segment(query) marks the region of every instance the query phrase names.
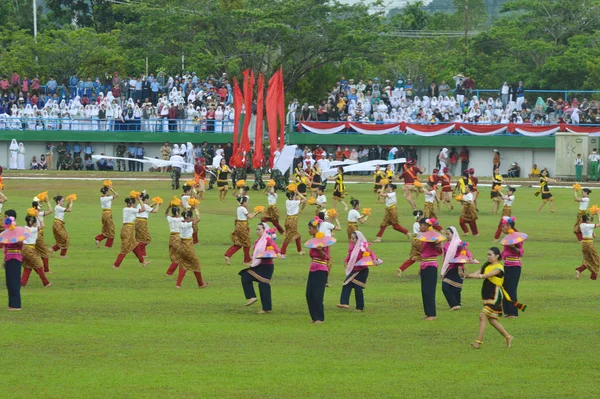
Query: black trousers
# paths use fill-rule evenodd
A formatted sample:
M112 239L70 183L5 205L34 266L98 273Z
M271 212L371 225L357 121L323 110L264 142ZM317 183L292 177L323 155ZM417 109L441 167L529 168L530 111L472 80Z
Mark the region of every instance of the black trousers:
M138 173L139 171L143 172L144 170L144 163L140 162L135 162L137 165L137 169ZM138 155L136 158L137 159L143 160L143 156Z
M131 160L128 160L128 171L130 172L134 172L135 170L135 166L136 162Z
M516 266L504 266L504 282L503 286L506 291L511 297L512 301L518 301L517 292L518 286L520 278L521 272L522 267ZM503 298L503 311L505 315L514 316L518 316L518 310L512 303Z
M438 269L433 266L428 266L421 270L420 274L421 276L421 284L422 298L425 315L428 317L436 317L436 304L435 299L436 295L437 273Z
M454 268L447 271L444 280L448 279L454 283L454 284L449 283L445 281L442 282L442 290L445 297L448 303L449 307L461 306L461 296L463 280L459 274L458 268ZM460 287L455 286L460 284Z
M340 304L349 305L349 302L352 289L354 289L355 293L356 309L363 310L364 308L364 294L363 292L364 288L351 282L343 286L340 299ZM360 271L354 279L365 284L367 280L369 273L369 269L365 269ZM345 282L355 273L353 272L345 278Z
M249 273L250 270L252 271L261 277L270 280L274 271L274 265L270 264L260 264L258 266L240 271L241 280L242 286L246 299L255 298L256 294L254 289L253 282L258 282L259 291L263 311L271 311L272 307L271 288L270 284L261 281Z
M14 259L12 259L5 262L5 272L6 284L8 292L8 307L13 308L21 308L21 297L20 292L21 286L20 281L21 277L22 261Z
M327 271L317 271L309 273L306 290L306 296L309 312L313 321L324 321L325 319L323 302L327 279L328 274Z

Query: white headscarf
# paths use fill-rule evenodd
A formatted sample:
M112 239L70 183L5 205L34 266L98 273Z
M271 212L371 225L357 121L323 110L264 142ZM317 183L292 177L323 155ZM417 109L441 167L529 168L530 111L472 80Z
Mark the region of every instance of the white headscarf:
M179 146L178 144L174 144L173 147L172 151L172 155L180 155L180 151Z
M367 249L366 245L367 241L364 235L359 231L354 231L357 237L357 241L352 250L346 269L346 275L351 273L358 259L359 252Z
M461 240L459 234L457 230L454 226L447 227L452 231L453 235L446 252L441 270L441 276L445 275L452 260L456 258L459 245L461 244Z
M17 139L12 139L9 149L12 151L17 151L19 148L19 146L16 140Z
M22 142L20 142L18 146L18 149L20 153L24 154L25 152L25 148Z

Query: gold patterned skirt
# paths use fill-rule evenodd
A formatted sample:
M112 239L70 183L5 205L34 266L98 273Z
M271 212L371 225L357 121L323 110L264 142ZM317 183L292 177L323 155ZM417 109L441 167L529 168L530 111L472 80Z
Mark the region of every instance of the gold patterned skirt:
M169 239L169 254L171 262L175 263L179 263L178 253L180 242L180 233L171 233Z
M424 217L427 218L437 218L437 216L434 210L434 203L429 202L425 202L424 207Z
M462 208L461 214L461 218L465 221L474 221L478 219L477 213L475 208L473 204L469 203L465 203Z
M250 229L247 221L243 221L237 220L235 222L235 227L234 231L230 235L231 240L233 245L241 247L250 247L251 244L250 239Z
M384 227L396 224L398 224L397 209L395 205L390 206L386 207L385 211L385 215L380 227Z
M135 237L137 241L146 244L150 244L151 238L148 227L147 223L149 219L143 218L136 218L135 225Z
M359 230L357 222L348 222L347 229L348 240L350 240L353 233Z
M135 237L135 228L133 223L126 223L122 226L120 234L121 242L121 246L120 253L126 254L132 251L136 248L139 243L138 242Z
M38 236L36 241L35 246L36 251L41 258L48 258L51 254L45 242L44 237L44 233L43 229L38 231Z
M285 240L289 242L293 241L301 237L300 233L298 231L298 217L299 216L296 215L292 216L287 216L285 222L285 232L286 236Z
M277 221L279 220L279 216L278 209L276 205L270 205L266 208L265 213L265 217L271 220L272 221Z
M115 234L115 227L112 216L112 211L110 210L103 210L101 219L102 225L102 235L103 235L108 238L114 238Z
M504 205L502 212L502 215L503 217L506 216L510 217L512 214L512 210L511 206Z
M420 262L422 260L421 253L422 246L422 242L417 239L418 238L413 238L411 242L411 248L409 256L409 259L416 262Z
M600 257L594 245L593 240L585 239L581 242L582 246L583 261L582 264L589 270L593 273L598 273L600 266Z
M580 233L580 229L579 227L582 222L582 216L586 214L586 211L584 210L578 210L577 217L574 227L574 233Z
M192 238L187 239L181 239L177 249L178 254L177 255L179 266L189 271L200 271L200 263L194 250Z
M35 269L43 267L41 259L35 248L35 244L24 244L21 251L22 256L23 260L22 265L25 268L31 269Z
M60 249L67 249L69 245L70 240L67 232L64 225L64 222L58 219L54 219L52 228L54 237L57 245Z

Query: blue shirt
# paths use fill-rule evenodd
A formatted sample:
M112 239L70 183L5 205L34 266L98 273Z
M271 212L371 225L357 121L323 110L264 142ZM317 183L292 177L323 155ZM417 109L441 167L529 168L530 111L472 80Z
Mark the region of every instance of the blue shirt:
M136 154L136 147L128 147L128 152L131 154Z
M152 92L157 92L159 91L159 87L160 87L158 83L159 82L153 81L151 84L151 88Z
M87 155L91 155L94 151L93 147L91 146L86 146L85 149L85 154Z
M144 155L144 149L142 147L138 147L137 149L136 147L136 150L135 154L140 157Z
M73 145L73 151L77 153L80 153L81 151L81 145L77 143Z
M49 80L46 85L47 89L52 90L56 90L57 86L57 84L56 80L52 79L53 80Z
M524 88L521 86L519 86L516 91L517 95L517 97L524 97Z
M137 90L141 91L142 89L142 81L140 80L141 81L136 81L135 88L135 90Z
M67 152L71 152L72 150L71 144L67 143L66 146L66 150Z

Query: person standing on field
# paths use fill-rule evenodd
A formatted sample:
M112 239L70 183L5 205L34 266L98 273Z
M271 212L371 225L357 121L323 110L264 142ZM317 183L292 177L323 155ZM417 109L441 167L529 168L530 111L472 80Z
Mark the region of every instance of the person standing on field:
M595 181L599 180L598 179L598 163L600 159L600 154L597 153L597 149L595 147L591 153L588 158L590 162L589 165L589 173L588 180Z

